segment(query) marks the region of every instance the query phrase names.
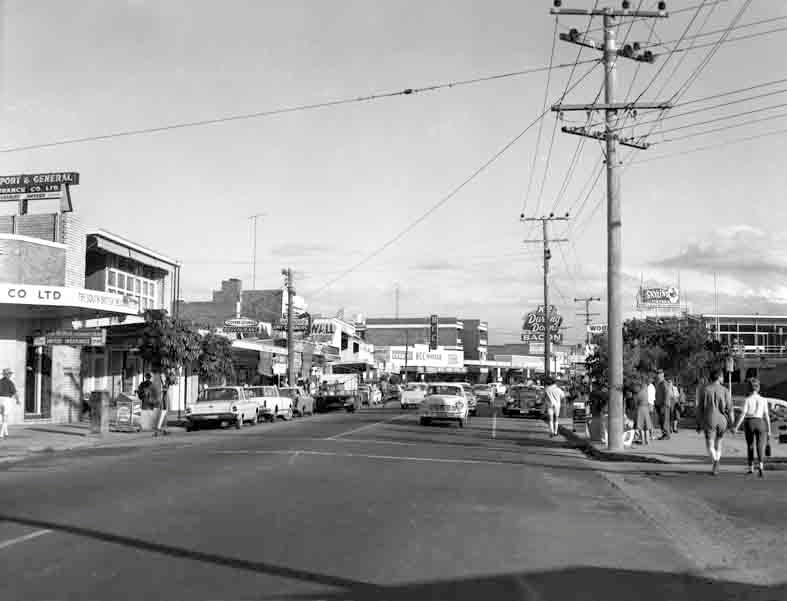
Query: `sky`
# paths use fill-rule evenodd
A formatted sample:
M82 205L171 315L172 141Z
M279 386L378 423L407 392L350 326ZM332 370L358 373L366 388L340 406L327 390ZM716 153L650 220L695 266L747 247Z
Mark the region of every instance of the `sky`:
M485 170L404 235L351 273L343 273L386 244L452 191L521 132L564 94L571 68L541 72L420 93L177 130L28 150L19 147L395 91L577 61L578 46L555 39L554 33L588 28L588 17L550 16L551 1L249 1L121 0L77 2L0 0L0 117L2 174L78 170L82 181L71 191L75 210L87 223L132 239L183 262L182 299L206 301L224 278L237 277L252 288L252 214L265 213L257 227L257 288L279 287L283 266L295 270L297 290L313 312L392 316L397 285L401 316L439 314L488 320L491 343L518 341L523 315L543 302L541 246L523 241L540 238L540 229L519 219L570 212L569 221L550 224L550 236L570 241L552 244L551 298L565 318L569 343L585 338L577 297L601 296L591 307L606 322L606 224L603 177L588 195L601 154L600 143L587 139L563 194L562 189L580 137L561 133L560 125L584 125L585 113L547 114ZM787 221L784 118L780 93L713 109L714 105L784 89L777 85L668 110L650 149L629 155L622 176L624 301L628 313L641 280L652 285L676 285L696 312L787 313L787 238L779 224ZM716 41L744 6L738 25L783 18L730 32L732 38L786 26L787 3L761 0L706 1L704 8L618 28L619 38L646 43L678 41L685 31L710 35L681 42L683 48ZM782 47L787 31L723 44L678 99L677 104L786 78ZM657 57L655 64L618 60L617 99L670 100L714 48ZM593 103L604 74L598 66L564 97L566 103ZM641 135L660 113L641 109L631 121ZM756 119L758 123L670 142L660 141ZM702 5L701 0L667 2L672 11ZM696 123L767 107L772 109L703 125ZM572 0L563 5L590 9L595 0ZM593 65L579 65L573 73L573 84ZM580 60L599 57L595 50L584 49ZM597 18L587 35L600 39Z

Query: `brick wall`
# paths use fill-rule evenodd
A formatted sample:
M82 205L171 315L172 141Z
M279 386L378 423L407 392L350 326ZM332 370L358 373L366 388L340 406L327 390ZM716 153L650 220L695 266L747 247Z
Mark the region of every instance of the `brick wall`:
M84 288L85 284L86 260L86 240L88 229L86 225L71 213L62 214L61 229L62 242L67 245L66 257L65 286Z

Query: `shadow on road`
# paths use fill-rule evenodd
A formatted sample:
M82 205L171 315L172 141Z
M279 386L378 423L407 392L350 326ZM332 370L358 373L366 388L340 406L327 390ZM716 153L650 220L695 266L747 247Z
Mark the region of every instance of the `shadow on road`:
M539 572L526 572L389 585L382 585L290 567L203 552L82 527L0 513L0 520L32 527L53 530L168 556L326 586L334 590L310 594L277 595L275 599L288 599L292 601L401 601L503 599L597 601L629 601L634 596L640 601L686 600L711 599L715 601L768 601L787 598L787 588L784 584L765 586L715 580L687 573L675 574L593 567L575 567ZM275 598L262 596L260 600Z

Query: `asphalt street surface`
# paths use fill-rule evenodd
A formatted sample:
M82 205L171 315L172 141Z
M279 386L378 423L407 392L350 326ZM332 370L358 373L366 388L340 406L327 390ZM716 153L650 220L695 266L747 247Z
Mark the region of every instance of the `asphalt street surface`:
M782 472L757 483L737 476L718 478L661 473L649 467L592 462L562 439L549 437L543 421L501 418L488 410L465 426L419 426L415 412L382 407L349 414L341 412L245 428L184 433L131 445L39 457L0 468L0 600L89 599L423 600L504 599L545 600L786 599L783 535L786 481ZM731 536L763 551L753 560L728 551L738 544ZM703 513L713 506L713 519L729 519L718 540Z

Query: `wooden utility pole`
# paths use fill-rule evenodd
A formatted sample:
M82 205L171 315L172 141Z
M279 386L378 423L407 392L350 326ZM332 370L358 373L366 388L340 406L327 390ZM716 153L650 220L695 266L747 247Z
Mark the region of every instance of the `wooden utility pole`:
M562 104L553 106L552 110L559 113L566 111L605 111L605 128L603 132L592 132L584 128L561 128L565 132L606 141L607 201L607 280L609 357L608 448L615 451L623 450L623 389L622 290L621 279L622 257L620 178L620 165L617 154L618 144L646 149L649 145L632 139L624 139L617 135L618 112L645 109L670 109L672 104L664 102L645 103L635 102L615 103L616 63L619 57L652 64L656 57L649 51L639 52L639 44L627 45L620 49L616 49L615 30L617 17L636 18L667 18L666 3L660 0L657 11L645 11L631 10L629 1L624 0L622 9L603 8L585 9L563 9L561 0L554 0L554 7L550 12L555 15L594 16L603 16L604 44L586 38L573 28L568 34L560 34L561 40L602 51L605 70L605 103L576 105Z
M549 262L551 258L550 242L560 243L569 241L566 239L549 239L548 223L552 221L566 221L570 218L567 212L564 216L556 216L552 212L548 217L528 218L524 218L520 219L525 222L542 221L542 227L543 235L541 240L525 240L524 243L543 243L543 287L544 309L544 354L545 378L550 376L551 368L550 364L551 350L551 335L552 335L550 319L551 315L549 301Z
M598 297L591 297L593 296L585 298L574 298L574 302L585 302L585 311L583 312L577 313L577 315L585 317L586 335L586 344L590 345L590 334L589 327L591 324L591 317L601 315L598 313L590 313L590 302L599 302L602 300Z
M288 320L287 327L288 372L288 386L294 386L296 382L294 364L294 344L293 301L295 294L292 277L292 269L282 269L282 275L286 277L287 299L287 316Z

